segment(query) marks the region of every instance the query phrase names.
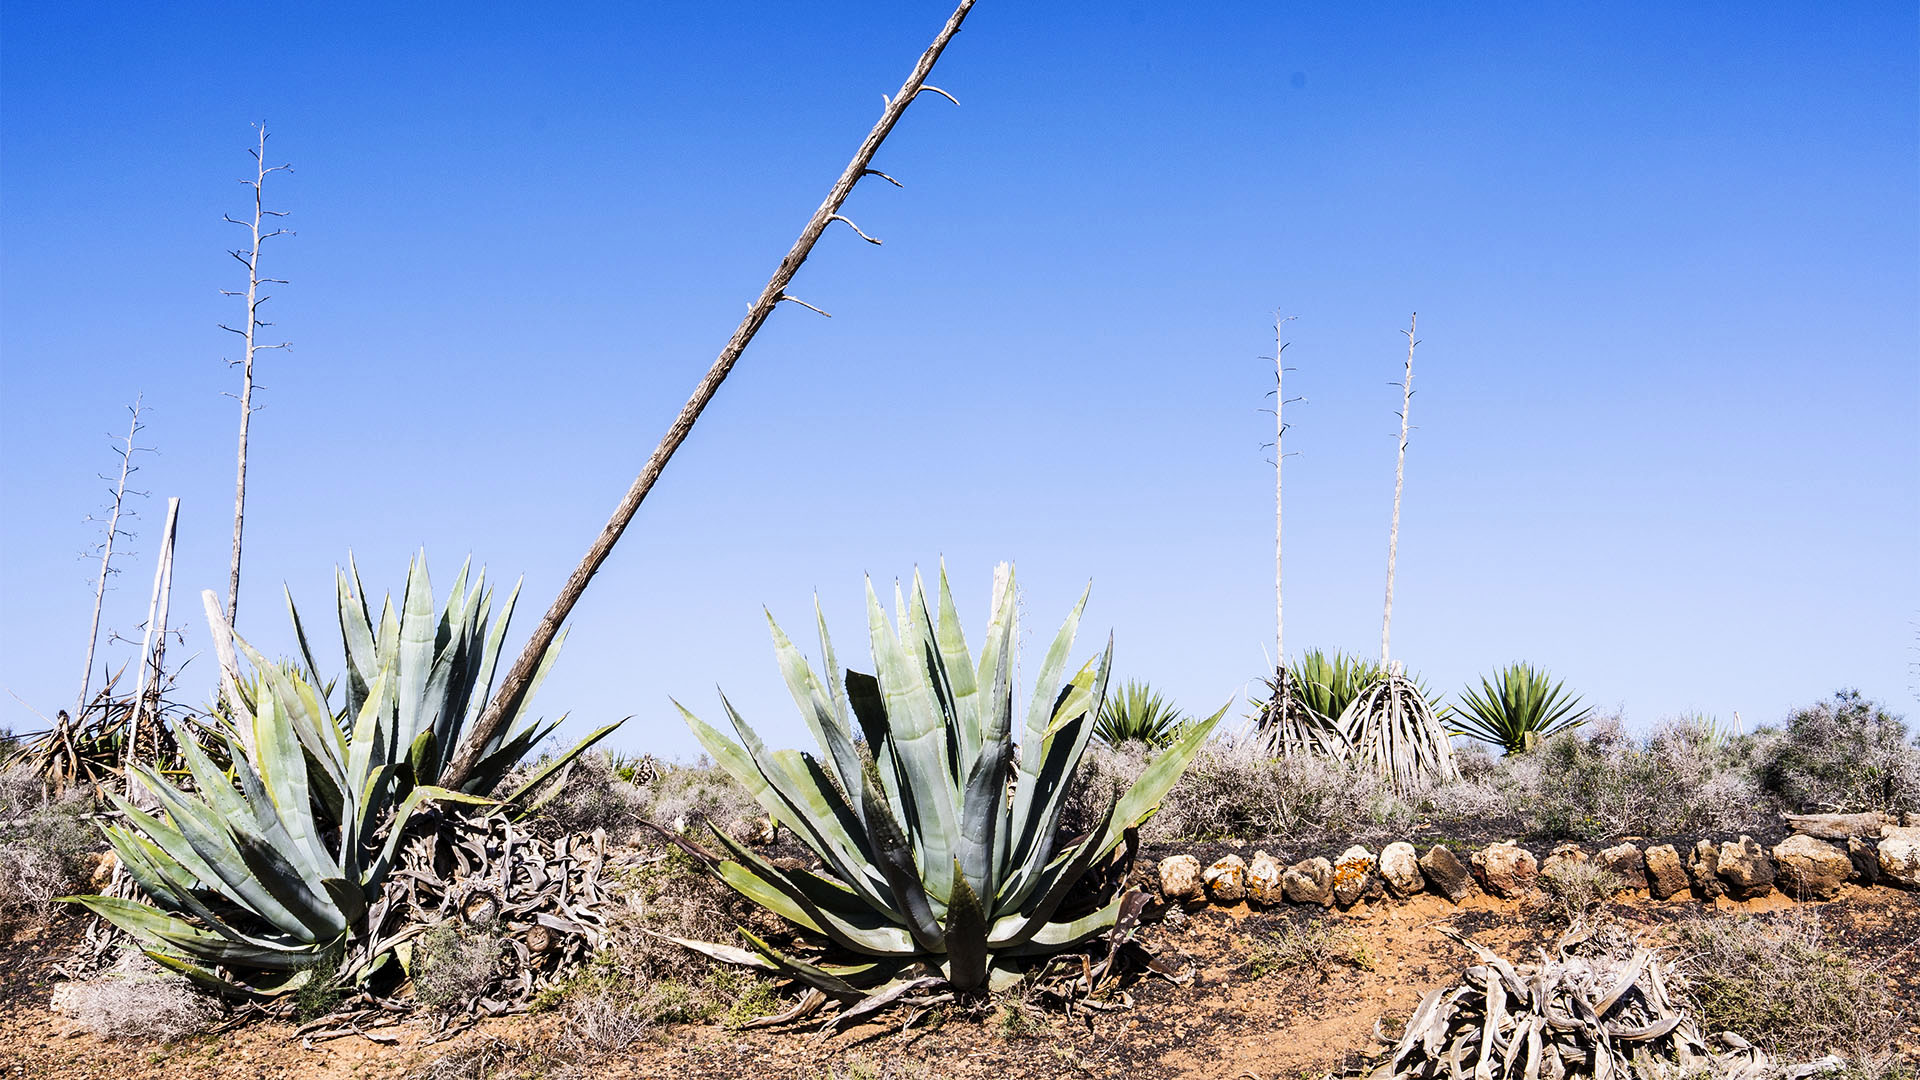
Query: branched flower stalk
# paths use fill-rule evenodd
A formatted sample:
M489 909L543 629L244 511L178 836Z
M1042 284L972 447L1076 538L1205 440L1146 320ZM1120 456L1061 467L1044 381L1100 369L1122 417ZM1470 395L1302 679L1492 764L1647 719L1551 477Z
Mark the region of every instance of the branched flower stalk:
M131 415L127 432L115 449L121 461L106 522L89 633L82 684L72 716L79 717L84 713L91 682L91 672L96 650L105 591L109 577L119 572L113 565L116 541L122 537L131 538L132 534L121 528L122 518L133 515L126 507L126 496L146 494L128 489L128 480L139 468L133 464L133 454L141 452L153 452L153 448L138 446L135 439L144 426L140 421L142 398L138 397L129 410Z
M785 291L826 229L838 220L866 242L880 244L839 212L859 181L873 175L899 187L897 179L870 167L880 147L911 104L925 91L953 101L951 94L925 82L939 58L960 27L976 0L961 0L896 94L884 98L883 112L827 194L690 397L540 621L477 722L475 741L448 768L448 783L457 784L478 764L475 748L492 736L518 707L533 680L541 659L560 631L561 625L634 517L654 483L749 344L781 301L789 301L827 315Z
M1396 482L1391 522L1381 648L1381 668L1392 671L1389 653L1391 614L1397 553L1397 543L1404 478L1404 467L1410 428L1409 419L1412 390L1414 352L1418 342L1415 336L1417 325L1417 312L1410 317L1410 329L1404 332L1408 341L1408 349L1402 386L1403 404L1399 414L1401 423L1396 470Z
M256 159L256 177L239 179L253 190L253 213L247 222L223 214L225 221L250 230L250 246L228 252L249 271L245 292L222 290L224 296L244 296L247 316L242 329L221 324L221 328L244 338L244 354L241 360L228 362L242 368L235 504L228 596L225 617L229 627L236 621L241 574L242 541L247 474L249 429L255 383L255 359L259 350L288 348L289 342L260 345L255 332L273 325L260 319L260 307L271 297L260 292L261 285L287 284L285 280L260 277L259 262L263 241L290 233L282 227L263 233L262 226L267 219L286 217L287 212L264 208L264 182L269 174L292 170L289 164L266 166L265 150L269 134L264 122L257 126L258 146L247 151Z

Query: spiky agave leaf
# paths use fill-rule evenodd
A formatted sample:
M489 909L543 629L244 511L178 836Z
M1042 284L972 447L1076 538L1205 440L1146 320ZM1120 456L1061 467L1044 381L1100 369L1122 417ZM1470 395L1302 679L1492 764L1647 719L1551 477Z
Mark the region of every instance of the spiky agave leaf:
M843 688L818 676L776 623L771 627L780 670L823 755L769 750L725 700L739 743L681 710L707 753L820 858L822 871L781 871L715 829L726 855L716 870L735 891L865 959L857 981L841 970L806 964L757 945L752 958L831 993L863 992L875 985L893 985L914 966L940 970L950 985L966 991L1003 977L1011 958L1059 951L1112 927L1118 902L1064 911L1072 888L1152 813L1226 710L1184 728L1086 838L1058 851L1060 817L1071 778L1091 739L1106 693L1112 646L1069 676L1069 658L1086 596L1075 606L1039 665L1023 720L1016 716L1011 674L1017 615L1012 570L1004 564L996 573L992 618L978 659L967 648L943 568L936 605L929 606L921 579L897 591L891 622L868 584L868 626L875 673L846 672ZM831 664L834 655L821 620L822 651ZM695 945L724 960L725 947ZM855 741L855 723L865 740L865 756Z
M1579 696L1566 694L1561 682L1554 681L1547 672L1526 663L1513 663L1497 671L1491 680L1483 677L1478 691L1470 687L1461 692L1462 707L1451 711L1456 724L1455 733L1503 747L1506 754L1528 751L1542 738L1583 725L1592 710L1579 708Z

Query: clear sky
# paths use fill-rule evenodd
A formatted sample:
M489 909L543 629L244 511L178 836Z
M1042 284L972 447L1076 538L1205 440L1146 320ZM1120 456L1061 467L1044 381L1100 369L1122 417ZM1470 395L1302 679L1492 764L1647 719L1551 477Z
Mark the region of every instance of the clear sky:
M1914 712L1920 585L1920 40L1913 5L1023 4L983 0L934 77L962 106L923 97L876 162L907 186L862 185L847 212L884 247L831 231L792 289L835 317L784 308L750 349L574 615L571 639L538 704L586 725L633 714L616 746L684 757L695 752L668 695L713 715L716 683L780 742L805 738L772 662L761 605L801 636L818 588L849 660L863 659L861 586L946 560L977 641L994 561L1018 562L1035 650L1091 578L1085 654L1114 632L1120 676L1147 677L1192 711L1211 711L1261 673L1273 637L1269 355L1274 311L1292 315L1289 432L1287 644L1377 651L1405 320L1421 313L1393 651L1442 689L1524 657L1641 727L1686 710L1763 723L1846 684ZM131 635L144 615L165 495L183 499L175 608L192 654L207 647L196 594L225 588L235 431L231 289L251 122L265 118L292 173L268 189L298 234L267 249L283 352L264 356L253 449L241 631L272 653L290 648L281 584L326 628L333 566L354 550L369 587L398 589L409 553L424 544L442 590L466 555L526 584L523 631L547 603L948 8L917 3L568 5L6 4L0 26L0 684L49 715L77 693L91 591L85 562L113 431L136 393L150 406L139 540L108 598L106 626ZM39 724L12 696L0 696L0 726Z

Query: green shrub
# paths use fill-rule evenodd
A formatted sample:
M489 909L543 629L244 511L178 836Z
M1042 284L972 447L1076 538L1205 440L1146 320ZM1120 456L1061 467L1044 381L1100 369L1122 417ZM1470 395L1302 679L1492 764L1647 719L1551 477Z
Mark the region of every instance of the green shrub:
M1587 736L1570 730L1542 741L1534 753L1520 756L1506 770L1524 817L1537 833L1599 839L1628 835L1665 836L1704 831L1758 830L1771 818L1749 763L1741 758L1752 749L1752 741L1730 740L1718 749L1691 727L1664 727L1641 745L1624 734L1616 718L1590 723Z
M1764 788L1789 809L1804 812L1907 812L1920 810L1920 749L1907 741L1907 729L1902 720L1854 690L1842 690L1828 700L1792 713L1781 736L1773 741L1759 771Z
M48 917L58 897L74 892L86 884L90 856L102 847L98 831L88 819L93 809L91 797L72 787L57 795L47 791L38 777L26 768L16 767L0 771L0 933L18 921Z

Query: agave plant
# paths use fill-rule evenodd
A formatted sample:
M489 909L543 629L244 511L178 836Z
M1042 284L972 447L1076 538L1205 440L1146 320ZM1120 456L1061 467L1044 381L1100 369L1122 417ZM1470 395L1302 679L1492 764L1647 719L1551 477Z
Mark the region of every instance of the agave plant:
M1139 742L1154 750L1163 747L1178 739L1188 719L1147 684L1129 680L1117 695L1108 697L1099 710L1094 729L1094 737L1106 746L1117 746L1128 741Z
M784 973L832 995L881 1001L908 988L943 984L959 992L1012 980L1022 959L1066 949L1116 925L1124 898L1076 897L1076 886L1152 813L1226 710L1191 726L1157 758L1086 836L1063 841L1058 829L1065 796L1104 702L1112 647L1067 678L1068 659L1086 597L1075 605L1037 671L1029 706L1017 731L1011 673L1015 634L1015 584L1010 566L996 573L991 621L977 662L966 645L943 567L937 611L930 610L917 573L909 597L896 590L897 628L890 624L869 582L866 592L874 675L847 670L844 683L821 677L769 616L779 666L822 755L769 749L729 704L721 702L741 740L738 744L681 708L706 751L819 858L821 871L776 868L716 828L729 858L716 864L720 876L742 895L825 939L846 962L788 956L742 929L753 951L705 942L682 942L720 959ZM824 664L838 670L823 619L818 619Z
M1478 691L1470 687L1461 693L1462 706L1452 712L1457 725L1454 733L1501 746L1507 755L1531 750L1540 739L1584 724L1591 710L1579 708L1578 695L1571 696L1546 672L1524 663L1513 663L1497 671L1491 680L1483 678Z
M1351 749L1350 761L1387 779L1401 792L1411 791L1430 781L1458 778L1458 771L1447 731L1428 703L1427 695L1417 681L1406 676L1397 663L1369 684L1347 707L1339 722Z
M343 984L362 985L379 973L418 927L392 926L380 892L416 810L425 802L492 804L492 785L556 724L516 724L471 783L458 792L431 783L487 694L512 602L489 630L490 598L482 580L466 591L466 570L436 619L423 557L413 564L400 613L386 603L377 633L357 641L364 609L342 585L340 614L348 657L347 713L336 715L308 671L269 662L243 640L234 641L253 669L254 694L233 694L220 749L233 765L229 775L192 739L179 740L194 790L186 792L149 767L133 771L158 808L153 813L114 795L126 823L105 827L108 842L152 904L108 896L69 897L135 937L154 960L212 989L268 997L292 991L324 971ZM615 725L609 725L556 759L503 802L520 802ZM293 619L309 669L313 660L295 611Z

